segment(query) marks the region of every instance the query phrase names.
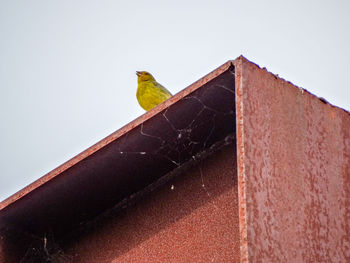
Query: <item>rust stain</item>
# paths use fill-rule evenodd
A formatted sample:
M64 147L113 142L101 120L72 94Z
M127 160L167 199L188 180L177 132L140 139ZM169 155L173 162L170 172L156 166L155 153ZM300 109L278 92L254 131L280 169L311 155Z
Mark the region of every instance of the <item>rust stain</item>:
M350 116L348 112L332 106L326 102L284 80L280 79L243 58L235 60L236 78L237 140L240 220L241 236L241 262L349 262L350 233L348 217L349 213L350 187L350 149L349 145L350 135Z
M245 156L244 151L244 133L243 126L244 128L243 118L244 114L243 109L243 99L242 80L243 78L242 65L244 58L240 57L234 61L236 78L235 80L236 98L236 134L237 156L237 163L238 177L239 185L238 183L239 215L240 243L240 256L241 262L248 262L248 255L247 232L246 190L246 183L245 185L246 179L244 178L245 174L244 160Z

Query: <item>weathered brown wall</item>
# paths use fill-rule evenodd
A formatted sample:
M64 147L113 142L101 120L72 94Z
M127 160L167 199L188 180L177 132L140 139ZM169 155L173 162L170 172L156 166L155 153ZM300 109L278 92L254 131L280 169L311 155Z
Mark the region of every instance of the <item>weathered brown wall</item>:
M247 61L243 57L235 61L236 75L237 144L239 179L239 197L241 236L241 254L242 262L350 262L350 203L350 114L342 110L323 102L316 97L302 90Z
M235 151L235 146L231 144L203 161L201 165L191 168L188 172L173 179L162 187L156 190L141 201L98 224L95 230L91 230L65 241L67 245L64 249L66 256L72 258L74 262L176 262L239 262L238 202ZM170 189L173 184L174 190Z

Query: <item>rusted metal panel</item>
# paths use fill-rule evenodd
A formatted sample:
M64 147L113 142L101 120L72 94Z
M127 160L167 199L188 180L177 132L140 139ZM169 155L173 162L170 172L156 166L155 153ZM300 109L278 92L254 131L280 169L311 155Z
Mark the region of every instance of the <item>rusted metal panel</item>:
M74 262L164 262L239 262L238 198L237 193L237 181L235 163L234 159L236 152L234 144L230 144L182 174L173 178L163 186L155 190L141 200L123 210L96 221L92 227L75 235L64 241L66 257L72 258Z
M350 113L328 104L309 93L276 76L241 57L235 61L236 81L237 141L241 253L241 262L350 262L350 224L349 220L350 206Z
M218 69L157 107L111 135L1 203L0 218L0 233L6 240L6 244L16 244L16 246L5 250L12 253L20 258L29 257L40 261L44 254L60 256L61 250L44 244L53 244L48 240L62 240L65 236L113 207L122 207L128 199L132 198L136 193L142 193L162 179L175 171L182 172L189 162L200 160L226 143L233 143L235 125L234 98L234 71L232 63L228 62Z

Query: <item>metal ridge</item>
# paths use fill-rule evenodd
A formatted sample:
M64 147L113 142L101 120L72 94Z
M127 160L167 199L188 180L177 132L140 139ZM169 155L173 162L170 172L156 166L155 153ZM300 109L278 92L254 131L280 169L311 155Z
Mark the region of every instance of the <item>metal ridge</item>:
M39 187L48 182L65 171L88 157L94 153L117 139L143 123L170 106L210 81L225 71L233 64L233 60L230 60L225 63L206 75L183 90L179 92L167 100L124 126L75 156L30 184L12 195L1 202L0 203L0 211L28 194Z

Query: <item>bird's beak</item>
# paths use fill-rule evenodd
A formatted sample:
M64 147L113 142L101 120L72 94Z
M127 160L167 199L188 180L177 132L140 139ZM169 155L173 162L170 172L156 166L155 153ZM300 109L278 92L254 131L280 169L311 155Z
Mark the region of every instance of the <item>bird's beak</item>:
M136 75L139 76L141 76L142 73L140 71L136 71Z

